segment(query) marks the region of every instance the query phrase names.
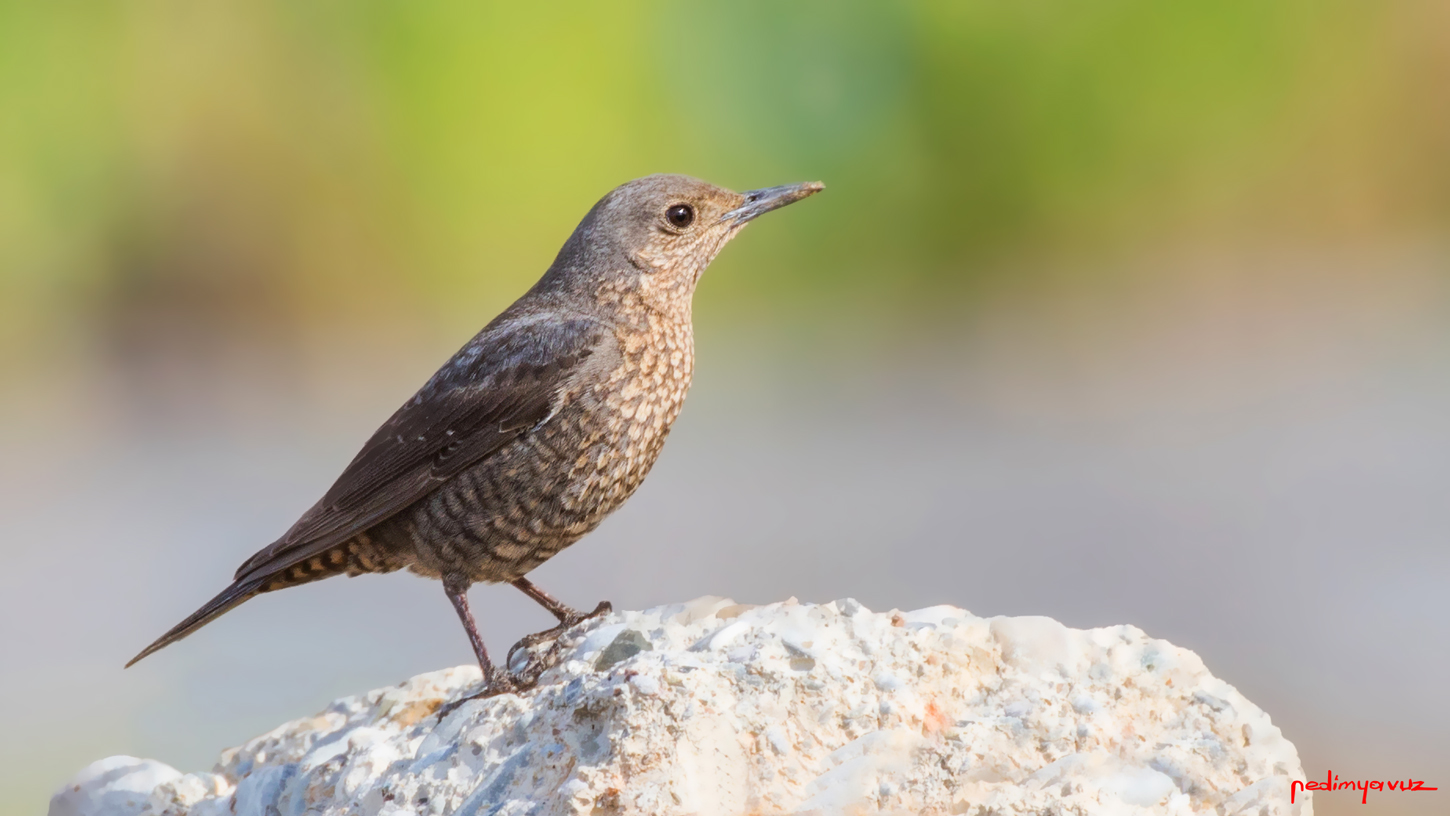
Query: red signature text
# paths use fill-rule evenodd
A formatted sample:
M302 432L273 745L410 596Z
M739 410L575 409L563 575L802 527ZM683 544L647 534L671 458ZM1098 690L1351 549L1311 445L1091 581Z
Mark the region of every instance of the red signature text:
M1366 804L1369 791L1437 791L1438 787L1426 787L1423 780L1342 780L1331 771L1327 771L1324 782L1292 780L1291 785L1291 804L1295 802L1298 791L1326 791L1355 790L1361 792L1361 803Z

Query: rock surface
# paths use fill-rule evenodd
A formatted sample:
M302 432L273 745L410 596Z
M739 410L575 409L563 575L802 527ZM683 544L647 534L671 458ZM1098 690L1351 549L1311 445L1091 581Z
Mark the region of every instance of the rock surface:
M93 764L65 786L52 802L51 816L342 814L376 815L906 813L971 814L1313 814L1305 794L1290 805L1289 780L1304 778L1295 750L1261 710L1207 671L1198 656L1126 625L1080 632L1046 618L979 618L951 606L878 614L849 599L819 606L790 601L756 608L707 597L685 604L620 613L581 625L565 636L536 690L449 706L480 680L475 666L423 674L397 686L339 700L316 716L297 720L224 753L213 772L183 775L160 763L118 756Z

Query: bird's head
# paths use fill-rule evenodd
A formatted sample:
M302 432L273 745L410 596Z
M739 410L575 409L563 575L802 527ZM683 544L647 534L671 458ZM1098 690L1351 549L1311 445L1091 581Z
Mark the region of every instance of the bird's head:
M754 218L823 190L823 185L816 182L793 184L738 193L688 176L660 174L629 181L608 193L590 210L561 251L541 285L556 284L578 295L591 295L603 306L627 306L636 302L657 311L688 316L690 299L700 276L726 243Z

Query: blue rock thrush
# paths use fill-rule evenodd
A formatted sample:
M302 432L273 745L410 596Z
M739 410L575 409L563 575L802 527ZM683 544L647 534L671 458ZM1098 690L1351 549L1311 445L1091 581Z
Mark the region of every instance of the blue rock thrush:
M512 690L523 684L492 663L469 610L465 592L472 583L511 583L553 613L561 623L542 638L610 608L605 602L587 616L557 601L527 580L527 573L595 528L639 487L655 461L686 396L693 370L692 297L703 271L725 245L753 218L823 190L820 183L802 183L738 193L681 175L655 175L628 182L605 195L581 221L541 280L464 346L374 434L327 493L285 535L241 564L230 586L135 657L128 665L187 635L255 595L334 576L407 570L440 580L465 627L490 694Z

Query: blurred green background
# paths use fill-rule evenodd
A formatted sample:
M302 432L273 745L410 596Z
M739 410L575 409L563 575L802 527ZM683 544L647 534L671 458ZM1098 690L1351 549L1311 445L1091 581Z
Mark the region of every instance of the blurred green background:
M1051 613L1076 626L1132 622L1193 649L1285 726L1312 775L1384 776L1450 767L1430 728L1450 727L1450 711L1377 716L1372 707L1448 681L1445 553L1446 219L1450 204L1450 5L1432 2L805 2L548 4L353 2L0 2L0 386L4 652L0 683L13 726L0 739L0 814L35 813L66 775L106 753L150 753L185 768L203 768L217 750L343 694L464 659L449 628L414 659L356 665L315 643L286 653L310 667L297 695L252 708L234 698L286 676L224 672L170 653L122 676L123 659L222 585L232 566L291 523L375 425L452 351L539 275L586 208L615 184L653 172L683 172L738 189L820 178L827 193L753 227L713 268L696 300L701 359L695 397L655 480L636 500L627 521L601 530L599 552L620 560L677 557L634 583L589 584L590 561L547 567L587 607L599 593L633 606L713 591L755 601L851 594L883 607L953 602L980 613ZM696 517L651 527L686 500L760 509L770 524L733 530L721 547L791 548L840 498L739 494L737 485L776 458L800 468L843 468L911 487L863 506L882 526L831 574L803 543L760 580L692 552ZM254 662L281 629L332 603L361 616L385 586L448 612L430 588L397 578L300 594L285 624L248 605L227 654ZM1314 646L1395 630L1393 669L1337 677L1356 650L1307 665ZM1374 622L1355 635L1320 613L1367 606L1360 558L1399 559ZM1334 569L1286 583L1320 552L1318 521L1364 499L1362 525L1340 523ZM1238 563L1190 588L1132 597L1142 582L1194 581L1197 557ZM736 473L715 457L737 440L756 455ZM917 557L962 577L952 588L919 577ZM1032 594L1055 562L1092 584L1062 580ZM1021 508L989 523L972 515L988 503ZM1377 812L1433 812L1402 795ZM949 462L931 458L953 433L966 433ZM1024 518L1062 521L1025 535ZM1351 812L1322 796L1319 813ZM515 638L531 619L490 635Z
M831 203L798 212L795 225L745 243L731 284L701 301L703 311L794 316L826 299L865 302L897 319L926 307L956 312L979 302L982 289L1062 270L1097 285L1080 261L1167 244L1397 237L1441 223L1450 207L1447 16L1439 3L1155 3L1115 1L1082 6L1032 2L562 5L548 11L491 3L7 3L0 7L0 241L6 362L12 368L121 327L140 309L179 321L267 321L275 331L306 334L325 324L394 318L399 309L469 328L532 281L582 211L610 186L653 171L689 172L739 189L807 176L831 182Z

